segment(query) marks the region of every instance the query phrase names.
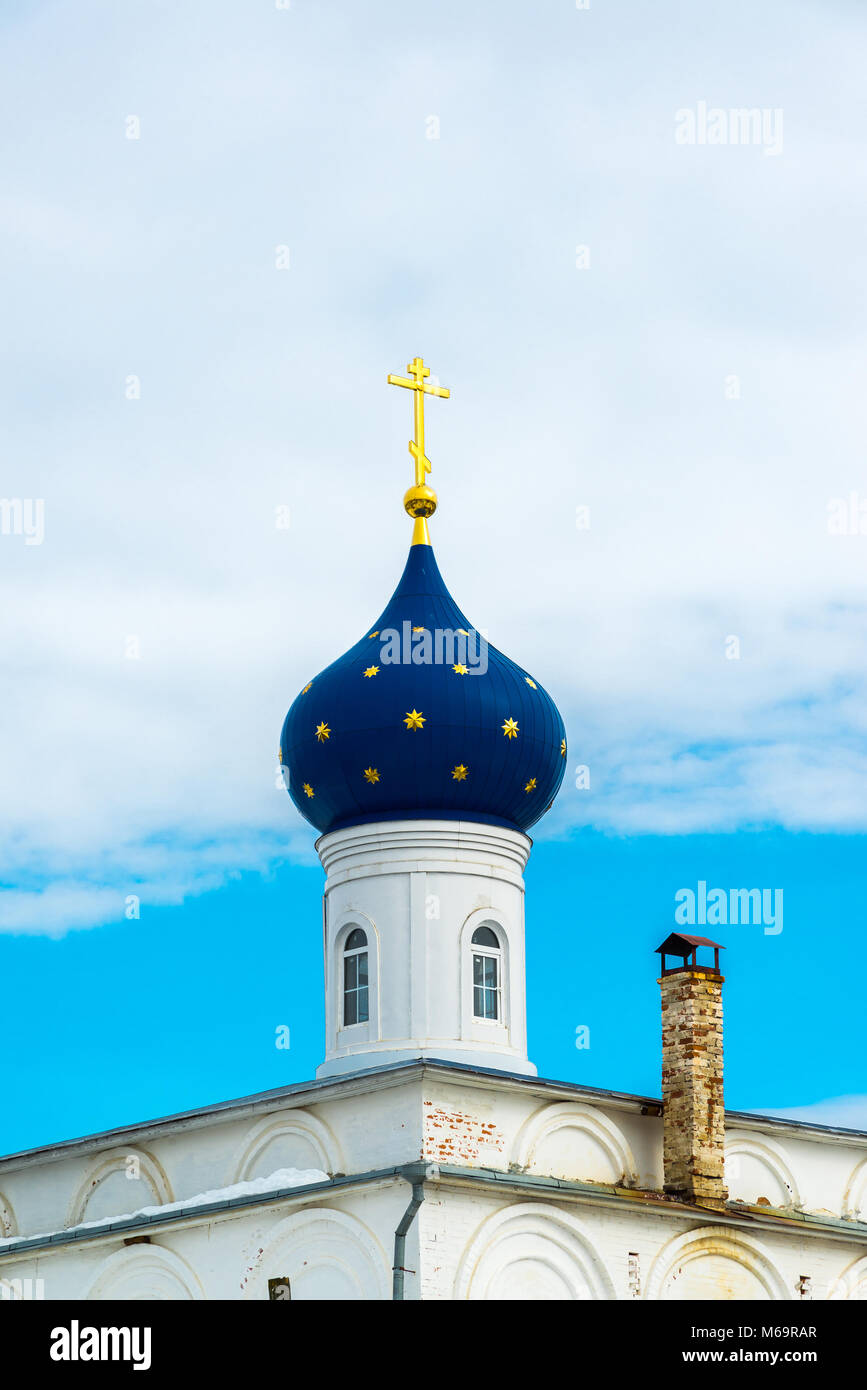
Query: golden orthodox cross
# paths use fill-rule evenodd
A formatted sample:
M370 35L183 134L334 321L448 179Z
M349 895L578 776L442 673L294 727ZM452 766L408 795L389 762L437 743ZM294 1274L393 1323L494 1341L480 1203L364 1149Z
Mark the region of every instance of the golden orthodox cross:
M414 440L409 441L409 450L415 461L415 487L425 486L426 473L431 470L431 464L425 453L424 424L424 395L429 394L443 398L449 398L450 389L427 383L426 378L430 376L430 369L425 366L421 357L415 357L407 366L407 370L410 375L410 379L391 374L387 378L388 383L400 386L414 391L414 419L415 435Z

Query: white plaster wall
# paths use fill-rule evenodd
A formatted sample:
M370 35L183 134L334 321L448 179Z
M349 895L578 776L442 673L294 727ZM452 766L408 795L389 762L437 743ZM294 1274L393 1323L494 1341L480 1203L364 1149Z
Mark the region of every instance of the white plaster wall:
M277 1101L271 1111L237 1117L218 1113L202 1124L139 1141L133 1131L125 1144L110 1136L96 1152L10 1165L0 1163L0 1204L21 1236L62 1229L72 1223L83 1193L112 1157L118 1174L109 1188L104 1181L96 1187L97 1209L85 1204L79 1220L124 1213L161 1200L177 1201L284 1167L321 1167L328 1172L360 1172L419 1160L497 1168L658 1189L661 1181L661 1119L587 1097L566 1100L569 1093L544 1091L526 1083L513 1086L431 1070L422 1085L417 1076L340 1082L321 1099L303 1094ZM867 1205L867 1147L831 1136L825 1141L745 1130L736 1123L728 1134L729 1145L742 1160L746 1145L750 1162L741 1164L743 1178L733 1193L746 1201L775 1196L771 1168L756 1167L751 1154L759 1152L789 1177L803 1210L836 1216L851 1215L850 1202ZM141 1159L141 1180L125 1179L130 1159ZM162 1176L163 1197L148 1176L151 1170Z
M84 1200L84 1220L151 1205L156 1181L167 1199L178 1201L286 1166L306 1167L315 1153L329 1172L362 1173L417 1161L538 1174L601 1184L659 1188L662 1121L608 1097L598 1100L561 1089L427 1068L379 1077L350 1078L235 1115L220 1112L162 1134L111 1136L94 1150L0 1164L0 1207L23 1235L63 1229ZM612 1289L614 1296L689 1297L735 1297L760 1288L776 1297L795 1297L804 1276L812 1297L867 1297L867 1261L863 1246L789 1228L733 1238L731 1230L704 1217L571 1200L428 1185L426 1200L409 1237L407 1295L433 1298L510 1296L571 1297ZM130 1297L261 1297L269 1260L291 1264L304 1250L320 1251L305 1296L322 1296L332 1267L334 1296L389 1297L393 1231L410 1197L406 1181L390 1179L376 1188L290 1199L275 1205L153 1229L151 1246L125 1246L117 1235L63 1247L49 1253L0 1256L0 1278L44 1279L47 1298L82 1297L98 1275ZM867 1182L867 1144L833 1135L808 1138L737 1122L728 1131L733 1153L766 1157L787 1174L804 1206L840 1217ZM361 1222L357 1239L345 1245L337 1222L278 1227L301 1208L336 1210ZM130 1155L141 1157L148 1182L121 1177ZM744 1165L745 1181L767 1186L766 1169ZM481 1233L484 1220L513 1208L516 1216ZM370 1250L380 1251L388 1290L383 1293ZM86 1196L91 1187L100 1210L89 1211ZM111 1179L92 1183L109 1166ZM292 1272L275 1267L273 1277Z
M523 869L532 843L521 833L474 823L411 821L358 827L325 836L316 844L327 875L325 888L326 1060L317 1075L328 1076L368 1065L425 1055L535 1075L526 1053ZM500 1024L472 1019L470 940L473 929L486 922L502 939L504 1021ZM368 938L370 981L370 1022L341 1028L342 946L353 926L361 926Z
M388 1187L327 1202L283 1203L235 1215L201 1219L170 1230L152 1233L151 1243L125 1246L117 1235L61 1248L14 1264L0 1261L0 1280L21 1279L42 1280L43 1297L48 1300L77 1299L267 1299L267 1278L289 1278L294 1299L390 1299L393 1232L409 1197L407 1184L393 1182Z
M357 1098L352 1082L345 1083L346 1095L320 1104L305 1104L305 1097L288 1097L261 1114L232 1117L216 1114L204 1125L187 1125L172 1133L148 1137L139 1143L133 1131L125 1144L110 1136L96 1151L0 1166L0 1188L15 1216L16 1235L28 1236L67 1229L76 1219L86 1221L123 1215L162 1201L179 1201L257 1177L264 1177L282 1167L321 1168L330 1175L368 1171L387 1164L393 1166L418 1160L421 1148L421 1088L418 1080L397 1086L381 1085ZM95 1176L105 1170L108 1155L114 1163L113 1175L94 1189L95 1210L83 1199ZM164 1196L160 1196L146 1176L154 1169L164 1175ZM141 1177L136 1179L135 1159L141 1160Z
M503 1200L498 1194L448 1190L432 1188L420 1212L421 1284L423 1299L532 1297L533 1285L545 1285L544 1265L549 1269L546 1298L689 1299L797 1299L804 1275L809 1279L809 1296L817 1299L851 1296L867 1298L867 1258L859 1260L855 1245L786 1233L749 1233L687 1217L539 1198Z
M758 1298L797 1300L805 1276L811 1298L844 1297L867 1298L867 1257L843 1243L786 1231L747 1233L697 1218L593 1206L589 1203L527 1198L430 1184L407 1245L407 1297L429 1299ZM266 1298L268 1277L290 1279L294 1299L390 1298L393 1232L409 1198L408 1184L396 1181L368 1191L347 1192L329 1199L279 1203L238 1215L204 1219L153 1235L152 1244L124 1247L119 1237L108 1237L1 1265L0 1279L42 1279L46 1299Z

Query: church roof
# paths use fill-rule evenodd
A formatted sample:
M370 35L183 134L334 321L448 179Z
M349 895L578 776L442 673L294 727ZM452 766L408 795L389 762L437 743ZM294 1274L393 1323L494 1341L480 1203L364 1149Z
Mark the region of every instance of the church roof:
M426 482L432 466L425 452L425 399L450 397L418 355L407 366L407 377L389 374L388 383L409 390L413 402L414 436L407 446L415 464L415 484L405 493L404 508L414 520L413 541L401 580L384 611L352 648L302 688L286 716L280 740L280 758L289 792L300 813L323 833L375 821L429 818L481 821L525 832L549 808L563 779L567 749L564 724L555 704L535 676L488 644L459 609L443 581L430 544L427 521L437 508L437 496Z
M291 797L302 814L323 833L367 822L428 817L476 820L526 831L546 810L559 789L566 766L565 728L555 703L535 676L485 641L454 602L442 578L429 542L413 543L401 579L381 615L346 653L306 685L291 705L281 733L280 752Z

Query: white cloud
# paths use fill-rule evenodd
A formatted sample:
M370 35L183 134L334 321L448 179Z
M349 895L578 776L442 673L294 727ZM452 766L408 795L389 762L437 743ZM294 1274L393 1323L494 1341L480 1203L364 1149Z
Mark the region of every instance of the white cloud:
M20 121L0 129L6 172L0 251L10 272L9 336L0 350L5 429L3 495L45 498L45 544L0 535L7 601L0 619L4 658L4 882L14 885L0 929L56 930L114 919L131 882L153 901L178 901L231 873L311 851L312 836L274 782L276 739L286 707L305 680L348 646L385 604L404 562L409 404L384 379L421 349L453 397L430 407L428 443L442 505L433 530L444 576L467 615L551 688L568 718L571 772L545 832L591 823L611 832L724 830L771 821L803 830L865 829L864 536L829 536L826 502L866 486L861 228L850 203L863 163L861 81L867 22L853 10L800 14L796 53L760 42L746 1L680 38L675 65L666 28L637 3L614 15L440 6L437 23L346 4L243 13L228 2L122 11L95 1L69 12L46 6L7 22L4 90ZM743 103L786 110L784 153L675 146L674 111L696 100ZM574 763L591 764L591 792L574 790ZM764 20L772 32L791 18L780 2ZM575 270L575 244L591 246L591 269ZM128 374L141 376L141 401L123 398ZM141 116L141 140L124 138L127 114ZM279 244L291 246L291 271L273 268ZM741 660L725 660L724 639L740 636ZM292 508L289 532L273 525L278 504ZM127 636L140 638L141 660L123 659ZM590 530L575 530L576 506L590 506ZM429 114L441 116L440 140L424 139ZM817 80L832 51L833 90ZM740 378L740 400L723 394L730 374Z
M813 1124L867 1131L867 1095L850 1095L830 1099L803 1106L784 1109L763 1109L760 1113Z

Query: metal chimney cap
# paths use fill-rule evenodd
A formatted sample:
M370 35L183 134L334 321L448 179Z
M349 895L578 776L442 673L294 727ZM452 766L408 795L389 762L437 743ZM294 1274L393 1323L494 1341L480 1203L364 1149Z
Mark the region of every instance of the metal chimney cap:
M697 946L706 946L717 950L726 949L723 945L705 937L675 933L671 933L655 952L661 955L676 955L685 958L693 953Z

